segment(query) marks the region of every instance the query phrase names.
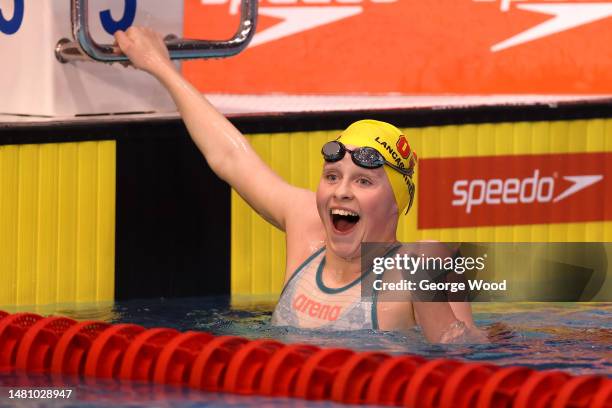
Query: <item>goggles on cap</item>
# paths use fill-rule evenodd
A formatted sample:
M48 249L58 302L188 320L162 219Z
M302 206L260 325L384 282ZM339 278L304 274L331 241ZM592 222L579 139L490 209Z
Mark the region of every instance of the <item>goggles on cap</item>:
M359 147L353 150L349 150L340 141L331 141L323 145L321 152L326 162L336 162L342 160L347 152L350 153L352 160L357 166L368 169L374 169L382 167L385 164L402 174L406 176L411 177L413 173L413 169L402 168L386 160L380 152L373 148L368 146L363 147Z

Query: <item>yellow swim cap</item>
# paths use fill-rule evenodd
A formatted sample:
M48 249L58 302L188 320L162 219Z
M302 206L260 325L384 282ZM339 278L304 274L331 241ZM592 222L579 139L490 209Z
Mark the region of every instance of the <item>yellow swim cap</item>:
M417 162L417 155L410 147L406 138L398 128L388 123L375 120L360 120L350 125L340 136L338 140L347 145L352 145L360 147L372 147L381 153L386 160L401 168L414 169ZM394 193L399 213L405 208L407 213L413 202L415 191L415 185L411 177L404 175L387 165L383 166Z

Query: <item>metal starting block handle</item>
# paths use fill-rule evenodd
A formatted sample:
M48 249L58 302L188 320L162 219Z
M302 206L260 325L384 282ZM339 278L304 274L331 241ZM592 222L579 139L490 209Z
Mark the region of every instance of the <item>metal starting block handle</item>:
M164 40L168 48L171 60L180 60L210 58L221 58L233 56L245 49L255 33L256 25L258 0L241 0L241 18L239 27L232 39L224 41L195 40L178 38L173 35L166 36ZM119 62L130 62L124 54L117 54L116 47L111 44L98 44L91 38L88 19L88 0L72 0L71 9L72 32L74 40L64 38L59 41L55 50L56 58L63 63L81 61L96 61L108 63Z

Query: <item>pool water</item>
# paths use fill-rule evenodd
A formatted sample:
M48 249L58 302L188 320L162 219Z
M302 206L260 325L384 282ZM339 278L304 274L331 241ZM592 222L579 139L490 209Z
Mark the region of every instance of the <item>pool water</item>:
M473 303L474 314L477 324L488 331L492 343L475 345L429 345L418 330L405 334L365 330L353 332L348 337L345 332L317 332L284 327L275 327L270 324L274 303L269 301L250 301L247 306L232 305L228 297L208 297L203 298L138 300L108 304L89 304L76 307L54 306L36 310L30 308L4 309L9 312L30 311L45 315L58 314L81 320L100 320L112 323L133 323L148 327L167 327L182 331L191 330L206 331L216 335L236 335L251 339L270 338L287 343L304 343L322 346L351 348L357 350L374 350L397 354L416 354L429 358L447 357L470 361L488 362L502 366L521 365L541 370L557 369L573 374L596 374L612 376L612 303ZM76 401L54 401L53 405L69 406L76 403L80 406L112 405L119 406L242 406L255 404L259 406L338 406L332 403L316 403L296 400L243 397L204 393L193 390L171 387L63 378L61 383L76 387ZM57 383L57 378L10 373L0 374L0 383L3 387L20 385L41 386ZM0 406L10 401L0 398Z

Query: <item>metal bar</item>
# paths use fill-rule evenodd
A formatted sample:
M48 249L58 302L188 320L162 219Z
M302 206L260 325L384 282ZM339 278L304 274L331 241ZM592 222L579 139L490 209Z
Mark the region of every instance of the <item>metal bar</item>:
M240 24L234 36L230 40L220 41L197 40L177 38L173 36L166 36L165 41L172 60L181 60L205 58L221 58L233 56L245 49L255 33L257 16L257 0L242 0L241 7L241 19ZM88 12L88 0L72 0L71 7L71 19L74 42L63 38L58 42L55 52L57 60L63 63L79 61L96 61L109 63L118 62L129 62L128 58L124 54L118 53L112 44L98 44L92 38L89 31Z

